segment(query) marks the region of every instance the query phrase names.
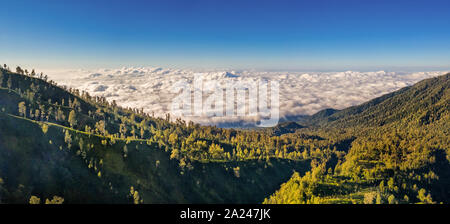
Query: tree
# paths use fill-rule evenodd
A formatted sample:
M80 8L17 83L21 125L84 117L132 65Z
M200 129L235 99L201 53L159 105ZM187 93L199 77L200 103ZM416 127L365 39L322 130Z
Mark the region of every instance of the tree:
M409 197L406 195L405 195L403 200L407 203L409 202Z
M209 148L209 152L211 157L214 159L221 159L222 157L222 153L223 155L224 150L221 146L214 143L212 143Z
M29 200L29 204L40 204L40 200L41 201L39 197L35 196L31 196Z
M42 124L41 128L42 128L43 133L46 134L48 131L48 125L46 124Z
M376 204L383 204L384 202L383 197L380 192L378 192L376 198Z
M395 196L391 194L388 198L388 203L391 204L396 204L397 202Z
M381 192L385 192L386 188L385 190L384 180L382 180L379 185L379 188Z
M430 194L427 194L426 196L426 190L422 188L422 189L419 190L417 198L423 203L428 204L432 204L433 202Z
M169 135L169 143L173 145L177 144L178 140L178 135L175 133L173 133Z
M4 86L3 85L3 76L4 78L3 72L4 71L0 70L0 87Z
M97 122L96 121L95 128L97 131L98 132L101 134L106 136L107 134L105 121L103 120L101 120Z
M131 132L133 138L136 138L136 130L133 124Z
M136 204L138 204L143 203L143 199L140 198L139 193L137 190L136 191L132 185L130 188L130 195L133 199L133 203Z
M76 115L74 110L72 110L69 114L68 121L70 125L72 128L76 126L77 121L76 119Z
M135 191L133 195L133 198L134 204L139 204L140 202L140 197L138 191Z
M16 73L21 74L25 73L24 72L20 66L17 66L16 69Z
M391 177L388 181L388 188L391 192L392 191L395 189L395 183L393 178Z
M119 127L119 131L122 137L122 138L126 138L127 130L126 124L122 123L121 123Z
M10 75L7 81L7 87L10 89L12 89L12 80Z
M69 150L70 149L72 144L72 137L67 129L66 129L65 133L65 137L64 139L65 143L69 144L68 145Z
M369 193L365 193L364 196L364 204L374 204L375 201L376 203L377 193L375 192L367 192Z
M58 108L58 110L56 112L56 119L57 121L61 121L65 120L64 112L60 109L62 108Z
M58 196L54 196L52 200L46 199L45 204L63 204L64 200L64 198Z
M180 153L178 149L176 148L174 148L171 153L170 158L171 159L179 159L180 157Z
M22 117L26 117L26 107L25 102L20 102L18 105L19 115L24 116Z

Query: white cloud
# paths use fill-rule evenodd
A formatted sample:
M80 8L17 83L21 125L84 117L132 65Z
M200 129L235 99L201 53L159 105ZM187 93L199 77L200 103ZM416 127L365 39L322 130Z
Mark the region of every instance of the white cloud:
M277 80L280 85L280 114L281 118L308 114L312 114L326 108L340 109L359 104L382 95L413 84L424 79L444 74L444 71L407 73L401 72L386 72L382 71L372 72L358 72L352 71L340 72L312 73L290 72L261 72L245 71L241 72L227 71L215 71L206 73L205 79L221 81L232 79L239 81L255 81L262 77L271 80ZM120 105L124 107L144 108L144 111L163 117L166 113L170 113L170 105L175 94L169 92L173 84L179 80L184 79L192 80L195 72L191 70L168 69L147 67L139 68L125 68L118 69L79 70L48 72L49 77L61 85L65 85L87 91L92 95L105 97L110 101L115 100ZM190 117L184 117L184 119L204 124L217 124L232 123L240 125L254 121L237 117L226 118Z

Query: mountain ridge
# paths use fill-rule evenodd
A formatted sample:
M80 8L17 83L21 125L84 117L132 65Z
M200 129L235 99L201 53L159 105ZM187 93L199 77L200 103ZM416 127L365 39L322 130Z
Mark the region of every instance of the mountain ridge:
M443 104L441 109L449 105L449 92L448 94L450 73L446 74L438 77L423 80L412 86L405 87L399 90L376 98L365 103L347 108L342 110L336 110L331 108L323 110L311 116L304 119L303 122L308 123L314 126L339 126L339 122L345 122L353 124L355 119L366 120L365 125L373 122L369 125L382 125L390 120L385 120L381 121L377 124L370 117L376 117L376 114L374 115L370 114L371 107L379 105L387 107L385 110L394 110L398 111L413 110L410 108L405 108L408 106L400 103L398 103L402 100L408 101L415 100L414 102L409 102L409 104L416 102L419 97L420 99L427 97L425 91L429 85L432 88L436 88L439 90L432 96L428 96L427 100L433 101L438 100L443 100ZM394 117L398 118L402 118L401 114L395 114ZM373 111L376 113L380 113L379 111ZM347 120L338 121L345 118ZM398 107L402 105L402 109Z

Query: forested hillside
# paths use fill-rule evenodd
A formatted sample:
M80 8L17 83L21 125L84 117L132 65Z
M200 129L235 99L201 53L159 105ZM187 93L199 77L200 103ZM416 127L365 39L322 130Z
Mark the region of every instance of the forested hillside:
M5 65L0 71L0 203L262 203L395 203L450 202L449 100L449 75L423 81L415 85L373 100L365 104L340 111L330 110L323 111L300 124L289 122L267 130L236 130L204 126L173 119L168 115L163 120L136 108L123 108L100 97L92 97L88 93L62 87L33 71L29 72L18 67L14 73Z
M338 111L332 109L328 109L321 111L310 117L306 118L305 122L308 122L310 125L322 127L340 127L373 126L382 126L391 123L400 121L410 123L428 124L440 119L443 115L448 114L449 102L449 85L449 73L442 76L430 79L424 80L412 86L404 88L395 92L381 96L363 104Z
M309 158L299 160L299 155L293 151L282 150L280 137L272 137L256 132L239 131L201 126L179 120L172 121L168 115L165 119L157 118L136 109L118 107L114 102L110 103L102 98L92 97L87 93L59 87L43 76L25 72L20 68L14 73L6 69L1 69L0 84L0 201L4 203L28 203L32 197L34 202L55 197L67 203L259 203L282 182L287 180L294 170L305 172L309 166Z
M450 104L450 74L422 81L413 86L405 88L393 93L385 95L363 104L340 111L326 110L312 116L309 122L311 126L309 133L321 133L325 136L334 134L351 136L345 157L328 171L322 168L314 168L304 175L294 174L290 181L282 185L279 190L265 201L265 203L431 203L442 202L449 203L450 199L450 116L449 112Z

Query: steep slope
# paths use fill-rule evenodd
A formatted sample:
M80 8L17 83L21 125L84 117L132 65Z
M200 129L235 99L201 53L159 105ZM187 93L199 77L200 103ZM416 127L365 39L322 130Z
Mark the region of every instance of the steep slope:
M76 90L68 91L53 84L37 78L14 73L1 69L0 88L0 203L27 203L33 195L45 200L57 196L64 198L64 203L261 203L268 193L272 192L296 170L303 173L309 168L309 162L271 157L242 159L229 152L240 153L230 141L236 134L226 137L222 132L232 134L222 129L203 128L192 124L187 125L181 121L171 122L167 119L154 118L139 111L121 108L107 102L103 99L90 97L87 93L80 93Z
M269 134L279 136L285 134L291 133L295 133L298 129L304 128L305 127L295 122L283 122L281 123L280 123L274 127L270 128L266 128L266 130Z
M123 155L123 148L126 142L118 140L113 144L108 140L107 145L102 145L101 141L106 139L94 136L89 136L69 130L72 145L69 149L65 141L68 137L63 128L50 125L45 134L39 124L23 119L13 117L0 113L0 176L3 180L2 202L7 203L16 202L25 204L32 194L44 198L50 198L55 195L63 197L66 203L130 203L134 201L129 192L132 186L139 193L139 197L146 203L225 203L256 203L261 202L268 192L275 190L277 185L288 178L292 169L303 170L307 169L288 161L274 161L269 165L257 161L221 163L194 163L192 170L180 169L177 162L170 159L168 154L154 145L149 145L144 141L135 141L127 144L128 150L126 159Z
M331 113L327 116L323 116L326 112L320 112L310 124L316 125L312 130L323 135L346 135L353 136L349 145L348 153L329 171L326 166L316 166L309 172L302 176L296 173L276 192L264 201L267 203L423 203L450 202L450 89L450 74L422 81L413 86L408 87L357 106Z

